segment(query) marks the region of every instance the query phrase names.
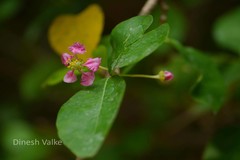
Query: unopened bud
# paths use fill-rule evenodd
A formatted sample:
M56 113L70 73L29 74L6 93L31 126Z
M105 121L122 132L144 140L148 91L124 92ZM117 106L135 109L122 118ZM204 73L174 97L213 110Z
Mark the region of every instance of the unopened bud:
M167 71L160 71L159 74L159 79L163 82L171 81L174 77L174 76L171 72Z

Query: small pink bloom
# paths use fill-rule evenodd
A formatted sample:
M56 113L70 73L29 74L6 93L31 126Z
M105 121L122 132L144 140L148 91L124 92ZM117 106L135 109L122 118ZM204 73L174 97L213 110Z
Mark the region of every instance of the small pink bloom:
M72 56L67 53L63 53L61 56L62 63L66 66L68 66L72 58Z
M164 71L165 81L171 81L174 77L174 76L171 72L167 71Z
M89 86L92 85L95 78L94 72L83 72L81 78L81 85L85 86Z
M76 75L75 75L73 70L69 71L65 74L63 81L67 83L74 83L77 79Z
M84 65L84 66L88 67L91 71L96 72L98 69L101 62L101 58L88 58L88 59Z
M69 50L74 54L82 54L86 52L86 50L84 46L85 45L83 45L78 42L74 43L71 47L70 45Z

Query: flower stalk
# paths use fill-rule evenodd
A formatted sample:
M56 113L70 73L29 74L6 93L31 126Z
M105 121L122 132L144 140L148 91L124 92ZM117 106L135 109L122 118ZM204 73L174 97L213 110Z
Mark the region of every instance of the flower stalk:
M161 81L162 82L166 82L171 81L174 77L174 76L171 72L167 71L160 71L159 73L155 75L151 75L137 74L120 74L120 76L125 77L139 78L143 78L156 79Z
M103 70L108 71L108 68L101 66L99 66L99 69Z

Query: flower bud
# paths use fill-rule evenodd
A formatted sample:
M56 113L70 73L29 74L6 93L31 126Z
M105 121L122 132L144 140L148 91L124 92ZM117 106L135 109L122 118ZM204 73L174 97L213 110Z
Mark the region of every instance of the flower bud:
M174 77L174 76L171 72L167 71L160 71L159 74L159 79L163 82L171 81Z

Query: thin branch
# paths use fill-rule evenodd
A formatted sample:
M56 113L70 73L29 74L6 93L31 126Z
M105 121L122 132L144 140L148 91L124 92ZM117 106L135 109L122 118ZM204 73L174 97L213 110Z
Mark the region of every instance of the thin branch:
M147 0L140 12L139 15L145 15L149 14L152 9L156 6L158 0Z

